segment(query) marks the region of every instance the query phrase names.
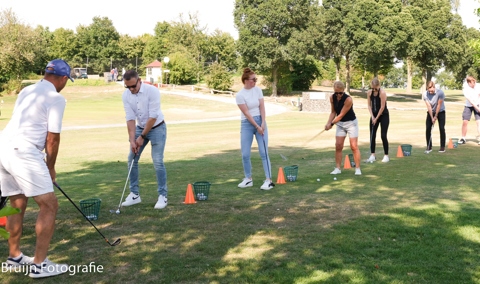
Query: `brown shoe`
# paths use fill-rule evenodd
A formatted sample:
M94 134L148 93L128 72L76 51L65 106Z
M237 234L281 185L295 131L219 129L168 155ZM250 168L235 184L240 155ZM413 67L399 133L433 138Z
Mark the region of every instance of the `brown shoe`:
M445 153L445 147L441 147L439 151L439 153Z

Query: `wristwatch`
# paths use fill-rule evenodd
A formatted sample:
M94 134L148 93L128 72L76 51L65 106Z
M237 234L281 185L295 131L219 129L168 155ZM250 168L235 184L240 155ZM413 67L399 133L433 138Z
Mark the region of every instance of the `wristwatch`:
M334 126L334 124L335 123L331 122L331 126Z
M144 139L146 139L146 135L141 134L140 136Z

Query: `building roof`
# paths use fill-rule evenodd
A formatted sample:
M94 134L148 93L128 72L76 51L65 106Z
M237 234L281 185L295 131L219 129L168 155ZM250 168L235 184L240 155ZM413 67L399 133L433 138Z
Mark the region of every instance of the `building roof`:
M162 67L162 63L157 60L155 60L155 61L146 66L146 68L150 68L154 67L152 68L158 67Z

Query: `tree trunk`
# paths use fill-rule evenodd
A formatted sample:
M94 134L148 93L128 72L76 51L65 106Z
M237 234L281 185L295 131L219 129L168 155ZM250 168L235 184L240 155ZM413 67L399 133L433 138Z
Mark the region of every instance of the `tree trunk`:
M336 68L336 81L339 81L340 79L340 71L341 57L340 59L336 57L334 57L334 60Z
M346 91L349 95L350 93L350 67L349 58L349 54L347 53L345 57L346 59Z
M407 59L407 93L412 93L412 62L411 57L408 56Z
M377 78L378 80L378 70L375 70L374 73L374 78Z
M423 94L426 90L426 69L424 68L422 68L422 81L421 94Z
M431 81L432 77L432 73L431 70L427 69L426 73L427 72L426 82L427 80L427 82Z
M365 85L365 81L367 70L366 72L366 67L364 67L364 74L362 76L362 90L363 90L367 89L364 87L366 87Z
M278 66L275 64L274 63L272 70L272 80L273 78L272 87L272 97L277 97L277 89L278 79L277 72Z

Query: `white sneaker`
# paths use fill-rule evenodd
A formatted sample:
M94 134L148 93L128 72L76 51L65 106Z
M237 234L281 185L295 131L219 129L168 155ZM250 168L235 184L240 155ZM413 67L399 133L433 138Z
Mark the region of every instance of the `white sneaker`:
M376 161L376 159L375 155L371 154L373 155L369 155L371 156L367 159L367 162L371 162Z
M159 195L158 200L154 207L156 209L162 209L166 207L168 202L167 203L167 198L165 196L161 195Z
M140 196L131 192L127 197L126 196L125 202L122 203L122 206L129 206L140 203L141 201L141 200Z
M382 162L387 163L385 162L389 162L389 156L385 155L383 159L382 158Z
M54 263L49 260L47 258L39 265L31 263L29 276L32 278L42 278L47 277L54 276L65 273L69 271L69 268L67 264L60 264Z
M341 170L339 168L335 168L330 174L334 175L342 173L341 172Z
M242 188L251 187L253 186L253 181L252 179L244 178L242 182L239 185L238 183L238 187Z
M467 141L463 138L461 138L458 142L458 144L465 144L466 142Z
M272 181L265 180L263 184L260 188L260 189L264 190L268 190L272 189L275 185Z
M34 258L32 257L25 256L22 252L21 255L19 257L13 258L7 258L6 265L9 267L17 268L26 265L31 265L33 262Z
M424 153L426 154L430 154L428 153L432 152L432 148L427 148Z
M355 171L355 175L362 175L360 168L356 168Z

